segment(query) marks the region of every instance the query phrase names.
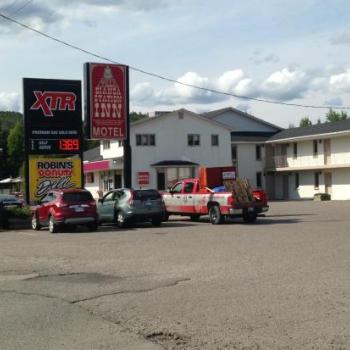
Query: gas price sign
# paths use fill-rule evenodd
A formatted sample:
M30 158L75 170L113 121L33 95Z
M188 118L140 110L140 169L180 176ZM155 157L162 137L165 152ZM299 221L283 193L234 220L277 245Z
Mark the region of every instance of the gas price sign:
M25 130L27 153L44 155L53 154L79 154L81 151L82 129L81 96L81 82L72 80L57 80L24 78L23 82L24 90L24 104Z

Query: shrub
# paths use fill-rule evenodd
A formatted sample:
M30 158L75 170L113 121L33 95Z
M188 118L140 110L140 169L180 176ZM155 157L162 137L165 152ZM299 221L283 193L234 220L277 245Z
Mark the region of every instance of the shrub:
M9 207L5 208L8 218L15 218L26 219L31 217L31 211L29 207L23 206L25 207Z

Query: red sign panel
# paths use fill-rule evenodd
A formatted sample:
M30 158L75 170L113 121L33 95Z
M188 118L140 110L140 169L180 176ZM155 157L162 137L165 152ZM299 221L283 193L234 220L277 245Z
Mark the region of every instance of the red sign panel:
M90 135L90 139L115 139L122 140L126 138L127 113L126 88L126 66L122 65L88 63L89 71L88 75L89 85L89 103Z
M138 172L138 184L141 185L149 185L150 177L149 172L145 172L146 171L142 172Z

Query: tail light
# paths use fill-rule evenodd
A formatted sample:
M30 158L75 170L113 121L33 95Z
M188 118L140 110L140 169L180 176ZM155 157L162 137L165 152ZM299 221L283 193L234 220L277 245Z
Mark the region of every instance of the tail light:
M91 201L90 200L89 205L92 207L96 206L96 202L95 201Z
M233 205L234 201L232 196L229 196L227 199L227 204L231 206Z
M128 202L129 206L133 206L134 202L134 193L132 190L130 193L130 199L129 197Z

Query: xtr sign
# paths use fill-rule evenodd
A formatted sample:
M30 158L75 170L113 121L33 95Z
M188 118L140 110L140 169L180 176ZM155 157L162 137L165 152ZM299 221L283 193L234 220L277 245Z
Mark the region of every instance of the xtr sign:
M75 111L75 105L77 98L76 94L72 92L67 92L61 91L63 92L51 91L32 91L36 98L36 100L30 109L33 110L37 110L41 109L44 116L49 117L54 117L53 111Z
M24 108L24 112L26 145L28 154L77 154L81 153L82 135L81 90L81 82L73 80L59 80L43 79L23 78Z

